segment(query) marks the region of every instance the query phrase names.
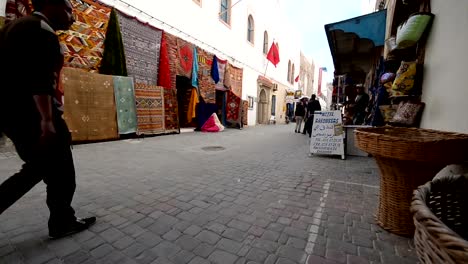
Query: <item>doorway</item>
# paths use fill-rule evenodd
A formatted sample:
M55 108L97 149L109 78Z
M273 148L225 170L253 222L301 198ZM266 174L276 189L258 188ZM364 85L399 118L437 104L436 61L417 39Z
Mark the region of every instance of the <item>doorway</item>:
M188 121L188 113L192 90L191 80L189 78L181 76L177 76L176 79L177 96L178 106L179 122L180 128L189 128L198 127L195 119Z
M268 102L267 95L265 89L261 89L260 95L259 97L258 108L257 113L258 111L258 124L268 124L269 119L268 116Z

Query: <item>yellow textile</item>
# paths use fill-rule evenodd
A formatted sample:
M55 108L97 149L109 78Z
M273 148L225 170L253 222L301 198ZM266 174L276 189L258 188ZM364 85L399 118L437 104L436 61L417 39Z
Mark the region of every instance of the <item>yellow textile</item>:
M193 118L197 117L196 116L196 106L199 102L198 94L196 89L194 88L193 87L192 91L188 109L187 114L187 121L188 123L192 122Z
M397 73L397 76L394 82L392 87L392 91L391 95L393 96L397 96L408 95L414 86L417 68L417 63L415 62L405 62L403 61Z

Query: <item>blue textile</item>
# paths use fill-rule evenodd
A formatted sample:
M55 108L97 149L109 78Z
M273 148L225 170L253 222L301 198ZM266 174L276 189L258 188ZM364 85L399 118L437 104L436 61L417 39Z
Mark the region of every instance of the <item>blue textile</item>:
M192 86L196 88L200 87L199 86L198 79L198 73L199 67L198 60L197 47L193 48L193 59L192 76ZM197 94L200 94L200 92L198 91L199 93Z
M217 57L215 56L214 55L213 59L211 71L211 76L215 83L216 84L220 81L219 70L217 61Z

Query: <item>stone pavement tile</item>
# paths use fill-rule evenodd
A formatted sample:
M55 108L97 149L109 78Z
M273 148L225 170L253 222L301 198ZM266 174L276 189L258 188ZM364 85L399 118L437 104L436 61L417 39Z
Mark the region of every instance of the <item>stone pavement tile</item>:
M241 248L242 247L242 243L236 242L236 241L225 238L223 238L217 243L216 248L229 252L233 254L237 254Z
M273 254L270 254L265 261L264 264L275 264L276 260L277 260L277 256Z
M52 241L47 244L47 247L54 253L58 256L60 257L64 257L69 255L81 249L81 248L80 244L79 244L70 238L64 238L66 239L54 240Z
M191 251L201 244L202 242L199 240L187 235L184 235L177 239L175 243L185 250Z
M149 247L153 247L160 243L162 240L159 236L153 233L149 232L145 232L134 239L140 243Z
M254 247L258 248L263 249L269 252L274 252L278 249L280 245L278 243L266 240L259 239L255 239L252 245Z
M320 256L310 255L307 260L306 264L336 264L337 262L331 260L325 259L326 258Z
M308 232L305 230L303 230L291 227L286 227L283 232L291 236L299 238L306 239L308 238Z
M175 264L172 262L168 259L164 257L160 257L158 258L150 264Z
M132 244L135 243L135 239L129 236L124 236L112 244L112 246L119 250L122 250L128 247Z
M250 260L260 263L263 263L269 255L268 252L260 249L254 248L252 248L246 256L247 259Z
M364 247L358 247L358 256L360 256L372 262L379 262L381 261L381 257L379 251L372 249L371 249Z
M281 246L278 251L278 255L284 258L286 258L292 260L296 262L303 263L306 261L307 256L304 251L288 246Z
M307 243L305 240L300 239L292 237L290 237L287 242L286 244L295 248L300 249L304 249Z
M182 234L182 233L174 229L170 230L170 231L161 237L165 240L171 241L174 241L179 238Z
M201 232L202 231L202 227L201 229L200 227L195 225L192 225L190 226L186 229L185 229L183 233L191 236L195 236Z
M338 240L332 239L327 239L327 249L333 250L336 251L341 251L348 254L357 255L357 246L353 245L353 244Z
M347 259L347 256L345 252L337 250L329 249L328 250L327 248L325 257L326 259L334 261L338 263L346 263Z
M171 257L176 254L182 250L179 246L170 242L164 241L152 249L155 254L160 257L168 258Z
M131 245L122 251L126 256L133 258L137 256L147 249L148 249L148 246L145 245L137 242L132 244Z
M252 234L257 237L261 237L265 231L266 230L262 228L257 226L252 226L248 231L249 234Z
M246 236L246 233L243 232L239 230L232 228L228 228L223 232L222 236L239 242L242 242Z
M279 232L282 232L284 230L285 226L281 224L277 223L273 223L269 224L266 228L268 230Z
M210 261L207 260L198 256L196 256L196 257L192 259L189 263L190 264L210 264Z
M298 263L289 259L280 257L277 261L276 264L296 264Z
M277 241L280 236L280 233L279 233L275 231L272 231L268 230L264 232L261 238L261 239L268 240L275 242Z
M216 264L234 264L238 257L237 256L227 252L220 250L216 250L209 256L209 260Z
M218 234L215 233L210 231L205 230L201 232L195 237L195 238L203 242L213 245L217 243L221 238Z
M92 256L86 251L80 250L64 258L65 263L70 264L79 264L91 258Z
M371 262L365 258L357 256L349 255L347 257L347 264L368 264Z
M232 221L228 223L228 226L232 228L236 228L237 229L245 232L246 231L251 227L251 224L237 220L232 220Z
M208 224L207 229L221 235L226 229L227 227L224 225L220 224L216 222L212 222Z
M109 243L113 243L121 238L125 236L125 234L117 229L113 227L110 228L98 234L103 238L103 239Z
M215 249L216 248L208 244L202 243L198 245L193 251L195 254L203 258L207 258Z
M190 262L195 256L194 254L188 251L184 250L182 250L175 255L169 258L175 264L185 264Z
M103 244L98 247L90 251L90 253L93 257L98 258L96 259L102 258L106 256L112 252L114 251L114 249L111 245L107 244Z

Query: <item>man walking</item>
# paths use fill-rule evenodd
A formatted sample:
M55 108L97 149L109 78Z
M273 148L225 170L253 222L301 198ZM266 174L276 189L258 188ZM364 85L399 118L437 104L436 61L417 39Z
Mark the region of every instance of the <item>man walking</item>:
M308 118L307 122L305 126L306 126L307 133L309 134L309 137L311 137L312 131L313 122L314 114L317 111L321 111L321 106L319 101L317 99L316 101L316 96L314 93L311 97L311 99L308 104L307 109L307 118Z
M55 30L67 30L74 22L71 3L67 0L32 0L35 14L11 22L4 27L0 33L0 78L2 82L2 102L0 106L0 112L2 123L0 128L13 142L21 159L25 162L21 171L12 176L0 185L0 215L43 179L47 186L47 202L50 212L50 216L48 224L50 238L61 238L84 230L97 221L95 217L83 219L77 219L71 204L75 190L75 173L72 155L70 147L71 137L65 122L62 118L63 109L63 95L58 88L59 76L65 60Z
M295 131L296 133L300 133L302 125L302 122L304 118L305 114L305 107L303 101L299 101L296 107L295 115L296 125Z

